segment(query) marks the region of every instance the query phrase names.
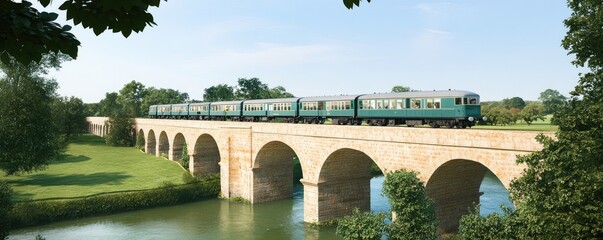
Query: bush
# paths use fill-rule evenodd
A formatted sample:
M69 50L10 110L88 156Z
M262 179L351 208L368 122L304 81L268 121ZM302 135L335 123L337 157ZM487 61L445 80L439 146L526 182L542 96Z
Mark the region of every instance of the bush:
M174 185L170 183L162 184L162 187L150 190L104 194L67 200L36 201L22 202L18 202L10 212L8 218L15 227L23 227L37 225L62 220L74 219L96 215L107 214L162 206L166 206L195 201L203 199L217 196L220 189L220 182L219 177L211 176L206 178L197 180L192 183L183 185Z
M362 213L358 208L355 208L352 215L344 217L338 221L336 230L336 234L346 240L351 240L364 239L368 240L381 239L384 230L386 225L384 221L385 217L384 213L373 214L369 212Z
M387 196L393 210L397 216L392 223L387 229L390 239L437 239L437 223L435 211L435 203L426 196L424 184L417 177L417 173L401 170L387 174L383 184L383 194Z
M0 181L0 239L6 239L9 233L10 227L10 222L8 216L8 214L13 205L12 197L13 191L9 184L4 181Z
M511 223L512 219L511 216L512 210L508 208L503 208L503 214L502 216L497 213L494 213L487 216L480 216L479 211L479 206L477 206L475 211L470 214L462 216L460 221L459 232L461 239L518 239L511 230Z

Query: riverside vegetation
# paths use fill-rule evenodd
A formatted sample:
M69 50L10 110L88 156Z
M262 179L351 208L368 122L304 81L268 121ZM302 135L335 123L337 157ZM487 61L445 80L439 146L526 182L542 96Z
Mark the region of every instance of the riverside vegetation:
M41 224L55 221L80 218L89 216L114 213L161 206L165 206L217 197L219 193L219 176L215 175L198 178L192 176L176 163L141 153L134 148L106 146L102 138L89 135L83 135L73 139L67 151L68 157L49 165L46 171L2 178L14 188L13 200L15 204L4 219L9 221L12 228L16 228Z

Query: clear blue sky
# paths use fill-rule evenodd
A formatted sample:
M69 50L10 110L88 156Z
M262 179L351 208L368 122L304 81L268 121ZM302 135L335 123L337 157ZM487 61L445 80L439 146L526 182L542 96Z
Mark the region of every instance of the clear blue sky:
M273 0L239 1L171 0L152 10L157 26L147 28L143 33L133 34L128 38L109 32L97 36L77 25L72 31L82 43L77 60L65 63L60 71L50 73L60 84L59 94L66 96L76 96L87 102L98 102L109 92L117 91L132 79L157 88L171 88L188 93L193 99L202 99L204 89L217 84L235 85L238 78L256 77L271 87L281 85L296 96L308 96L387 92L395 85L405 85L417 90L450 89L470 90L480 94L483 100L497 100L518 96L528 100L537 100L539 93L548 88L555 89L567 96L577 82L579 70L570 64L572 58L560 45L566 30L562 21L571 14L564 0L455 1L375 0L368 4L364 0L360 8L349 10L344 7L341 0L317 0L295 1ZM56 8L60 1L55 1L52 7Z

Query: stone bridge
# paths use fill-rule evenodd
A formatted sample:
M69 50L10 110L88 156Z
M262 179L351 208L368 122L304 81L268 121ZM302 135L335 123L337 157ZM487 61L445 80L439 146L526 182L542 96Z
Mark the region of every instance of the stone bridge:
M304 177L300 180L304 187L304 222L326 221L349 214L356 206L362 210L370 210L370 194L371 164L375 164L385 173L400 169L416 171L425 183L428 195L435 200L441 233L457 231L459 218L479 202L479 188L485 174L491 170L508 189L511 180L521 175L524 166L515 164L516 156L526 154L543 148L535 139L537 132L460 129L318 125L180 120L162 120L138 118L135 125L137 134L144 136L146 153L172 160L180 159L186 144L191 159L189 168L192 173L198 175L219 173L221 177L221 193L225 198L240 197L256 203L292 198L294 157L298 157ZM105 122L106 118L89 117L90 133L103 136L108 132Z

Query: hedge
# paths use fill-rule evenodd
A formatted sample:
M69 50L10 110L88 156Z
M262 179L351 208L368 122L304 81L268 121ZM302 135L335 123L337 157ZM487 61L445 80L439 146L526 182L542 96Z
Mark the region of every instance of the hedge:
M160 188L148 190L105 194L65 200L56 200L16 202L13 208L8 215L12 229L43 224L57 221L75 219L91 216L115 213L136 210L155 207L166 206L196 201L208 198L218 197L220 189L220 181L218 176L211 176L203 179L197 179L187 184L181 185L165 184Z

